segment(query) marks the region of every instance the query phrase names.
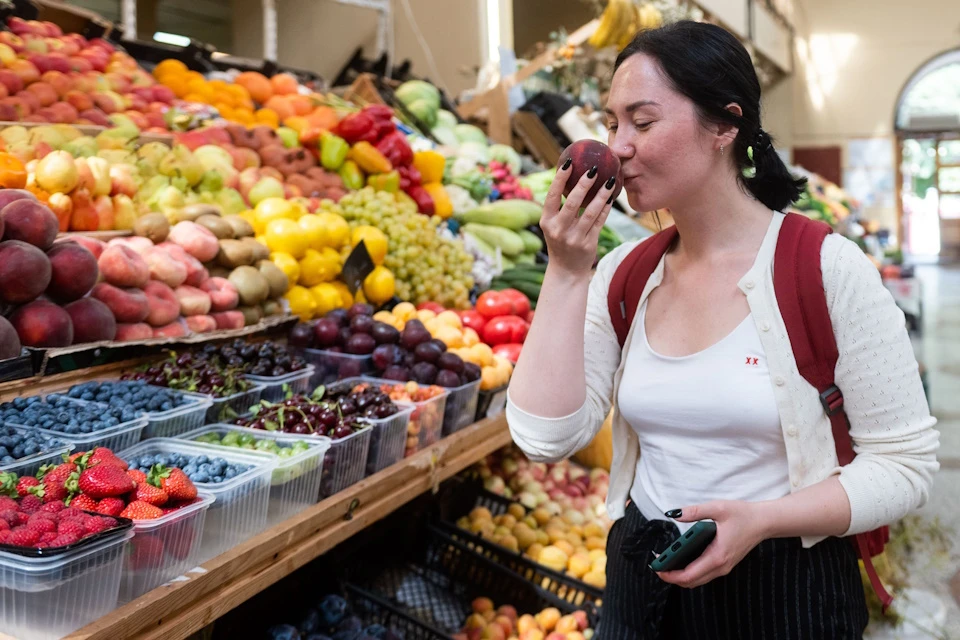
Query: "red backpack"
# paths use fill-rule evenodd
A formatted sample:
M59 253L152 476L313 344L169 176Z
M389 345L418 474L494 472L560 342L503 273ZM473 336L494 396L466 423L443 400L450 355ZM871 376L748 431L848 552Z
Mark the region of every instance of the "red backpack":
M828 225L811 220L800 214L786 214L778 239L774 263L774 289L800 373L820 394L820 400L831 423L838 459L841 466L849 464L855 457L841 390L836 386L834 373L838 357L838 350L828 310L821 272L820 251L824 238L833 231ZM674 225L643 242L630 252L616 270L608 289L608 309L619 343L623 347L647 281L679 234ZM853 541L874 589L885 609L893 600L876 573L871 557L880 554L889 539L889 529L885 526L877 530L855 535Z

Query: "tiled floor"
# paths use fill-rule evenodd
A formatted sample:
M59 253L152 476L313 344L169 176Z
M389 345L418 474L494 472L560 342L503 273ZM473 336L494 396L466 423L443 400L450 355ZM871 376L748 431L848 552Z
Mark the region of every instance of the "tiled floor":
M949 530L954 543L952 557L946 562L923 562L911 568L911 580L915 586L934 592L943 598L948 608L947 627L938 634L929 637L960 639L960 534L960 267L926 266L917 269L924 285L924 332L915 342L918 357L927 369L929 393L932 413L939 419L938 428L942 434L939 455L941 466L930 501L919 513L928 518L938 517Z

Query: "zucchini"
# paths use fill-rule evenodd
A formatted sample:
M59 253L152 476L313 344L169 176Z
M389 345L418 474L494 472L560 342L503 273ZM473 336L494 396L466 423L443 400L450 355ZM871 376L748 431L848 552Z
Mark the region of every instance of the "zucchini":
M464 224L475 223L501 227L516 231L520 230L528 226L533 216L539 221L541 207L531 201L516 199L500 200L477 207L469 211L456 215L455 219Z
M534 233L526 229L522 229L517 232L524 244L524 252L532 254L542 250L544 245L542 240Z
M524 242L517 233L505 228L494 226L475 223L466 223L463 228L464 232L468 233L486 242L493 247L498 247L504 255L511 257L519 255L524 252Z

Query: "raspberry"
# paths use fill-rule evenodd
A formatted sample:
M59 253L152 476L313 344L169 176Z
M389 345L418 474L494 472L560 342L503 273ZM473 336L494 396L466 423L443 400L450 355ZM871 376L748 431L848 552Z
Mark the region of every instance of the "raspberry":
M0 544L7 544L11 534L11 530L0 530Z
M23 497L20 502L20 511L31 514L39 510L44 504L40 498L31 494Z
M105 524L107 528L113 528L118 526L118 522L115 518L111 517L104 517L100 519Z
M57 547L69 545L78 542L82 537L74 533L68 533L60 535L50 543L50 546Z
M0 496L0 512L8 510L12 510L16 511L19 507L18 503L14 499L7 496Z
M19 519L20 514L15 510L5 510L0 512L0 520L4 520L10 527L14 527L18 525Z
M54 532L48 532L42 534L38 540L42 543L47 543L51 542L56 539L58 534Z
M40 549L49 548L51 545L47 542L39 542L34 545L34 548Z
M98 518L92 518L86 525L86 532L90 535L96 534L106 530L110 527L105 524L104 519Z
M26 526L31 529L35 530L42 534L50 532L56 532L58 528L57 524L50 520L42 518L31 518Z
M79 510L72 507L68 507L60 511L59 515L61 519L76 518L83 515L83 512Z
M69 519L67 520L61 520L57 529L59 536L70 534L76 535L78 539L86 534L86 527L84 523L76 519Z
M41 508L41 512L50 513L56 514L64 510L66 506L61 502L51 502L44 504Z
M0 519L0 531L4 531L12 529L11 528L11 527L7 521L2 519Z
M34 546L38 541L40 536L40 532L26 527L19 527L16 529L12 530L8 539L8 544L25 547Z

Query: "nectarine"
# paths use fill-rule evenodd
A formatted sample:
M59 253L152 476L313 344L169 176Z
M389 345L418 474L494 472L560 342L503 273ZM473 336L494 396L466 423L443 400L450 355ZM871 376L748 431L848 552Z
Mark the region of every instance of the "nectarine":
M48 348L69 346L74 340L74 331L70 315L62 308L48 300L36 300L18 308L10 317L10 322L16 330L23 345L31 347L44 347Z
M114 340L116 336L117 328L115 317L108 307L98 299L87 297L67 304L64 309L70 317L74 328L73 342L76 344Z
M564 195L568 196L570 192L577 184L581 177L593 167L597 167L596 179L583 201L583 206L587 205L597 194L609 178L616 176L616 180L612 195L616 198L622 187L622 177L620 173L620 161L616 154L606 145L598 141L588 139L575 142L566 148L559 158L557 166L563 166L568 158L573 160L569 177L564 189Z
M80 299L96 284L99 274L99 270L97 260L91 252L83 246L75 242L61 242L55 244L47 253L51 266L51 279L45 293L51 298L60 302L69 302Z
M0 243L0 300L13 304L28 302L38 297L49 285L51 278L51 264L46 255L36 247L18 240L8 240Z

